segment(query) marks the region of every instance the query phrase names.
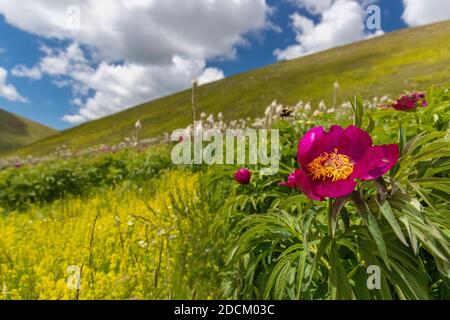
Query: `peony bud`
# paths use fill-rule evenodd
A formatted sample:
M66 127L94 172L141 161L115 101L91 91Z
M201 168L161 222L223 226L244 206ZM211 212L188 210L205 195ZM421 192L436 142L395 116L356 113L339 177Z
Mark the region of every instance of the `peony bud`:
M250 183L252 172L245 168L240 168L242 169L237 170L234 176L235 181L243 185L247 185Z

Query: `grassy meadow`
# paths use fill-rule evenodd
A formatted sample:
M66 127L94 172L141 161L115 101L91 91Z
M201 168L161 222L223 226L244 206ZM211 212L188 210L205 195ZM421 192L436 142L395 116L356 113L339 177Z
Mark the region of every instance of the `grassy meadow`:
M2 299L409 299L450 299L450 213L449 208L450 174L450 85L430 87L426 94L427 105L403 112L390 107L365 109L359 98L354 101L353 109L297 110L292 118L276 120L272 126L280 131L281 160L279 173L272 176L259 175L260 165L248 166L253 173L250 184L238 184L232 175L239 166L173 165L170 155L172 144L142 148L138 147L43 162L0 170L0 278ZM305 193L279 185L298 165L295 158L298 140L317 125L329 128L333 123L345 127L354 124L370 134L375 145L397 144L400 152L398 162L383 176L371 181L360 181L352 196L313 202ZM367 286L367 267L376 265L381 269L381 288L373 290Z
M199 110L211 114L223 113L225 120L242 119L261 115L267 105L276 99L284 105L294 104L301 100L316 104L323 99L327 105L332 105L334 81L339 81L341 88L338 98L339 103L347 101L347 97L357 93L368 99L386 95L395 96L406 90L425 90L431 85L443 84L449 81L450 65L450 21L437 24L397 31L389 34L294 60L281 62L202 86L198 93ZM153 137L187 126L191 121L191 92L187 90L126 110L122 112L69 129L20 149L8 152L0 149L0 155L46 155L62 145L78 150L101 144L115 144L134 133L134 123L140 118L143 126L142 137Z
M7 152L24 146L53 135L57 133L57 131L45 126L0 109L0 154L3 152Z

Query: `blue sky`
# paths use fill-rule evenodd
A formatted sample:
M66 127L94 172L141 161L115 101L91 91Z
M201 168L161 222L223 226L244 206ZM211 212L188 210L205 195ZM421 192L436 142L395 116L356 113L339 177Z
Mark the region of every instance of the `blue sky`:
M198 77L203 84L282 60L309 54L339 45L364 39L375 34L384 33L411 26L421 25L450 18L449 0L430 0L427 7L423 7L424 0L381 0L377 1L347 0L244 0L218 3L213 0L194 0L190 1L168 0L163 3L150 0L135 0L132 5L121 0L104 2L91 0L68 1L34 0L26 1L3 0L0 4L0 107L57 129L63 129L113 113L143 102L187 88L192 77ZM377 4L381 10L381 31L369 30L364 27L367 16L365 10L369 4ZM448 10L436 10L440 6L448 6Z

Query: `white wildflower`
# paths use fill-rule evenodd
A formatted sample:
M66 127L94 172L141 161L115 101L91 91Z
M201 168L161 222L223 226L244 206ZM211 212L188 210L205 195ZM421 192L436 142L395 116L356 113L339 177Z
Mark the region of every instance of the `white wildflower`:
M325 111L327 109L326 105L323 100L321 102L320 100L319 107L318 109L322 111Z
M284 108L282 104L281 104L277 106L276 109L276 114L280 114L283 110Z
M386 95L384 96L380 99L380 103L381 101L382 103L388 101L389 100L389 96Z
M135 124L135 128L138 130L141 130L142 128L141 120L139 118Z
M337 91L340 87L339 83L337 80L334 84L334 87Z
M318 116L322 114L322 111L318 110L316 110L313 112L313 116Z

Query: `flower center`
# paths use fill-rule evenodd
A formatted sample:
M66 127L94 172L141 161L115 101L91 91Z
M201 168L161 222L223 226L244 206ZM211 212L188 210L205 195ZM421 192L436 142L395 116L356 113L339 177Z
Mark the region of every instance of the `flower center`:
M353 166L354 166L349 157L343 154L338 154L336 149L331 153L324 152L320 156L316 158L309 164L307 168L310 174L314 180L324 180L329 179L334 182L339 180L343 180L348 178L353 172Z

